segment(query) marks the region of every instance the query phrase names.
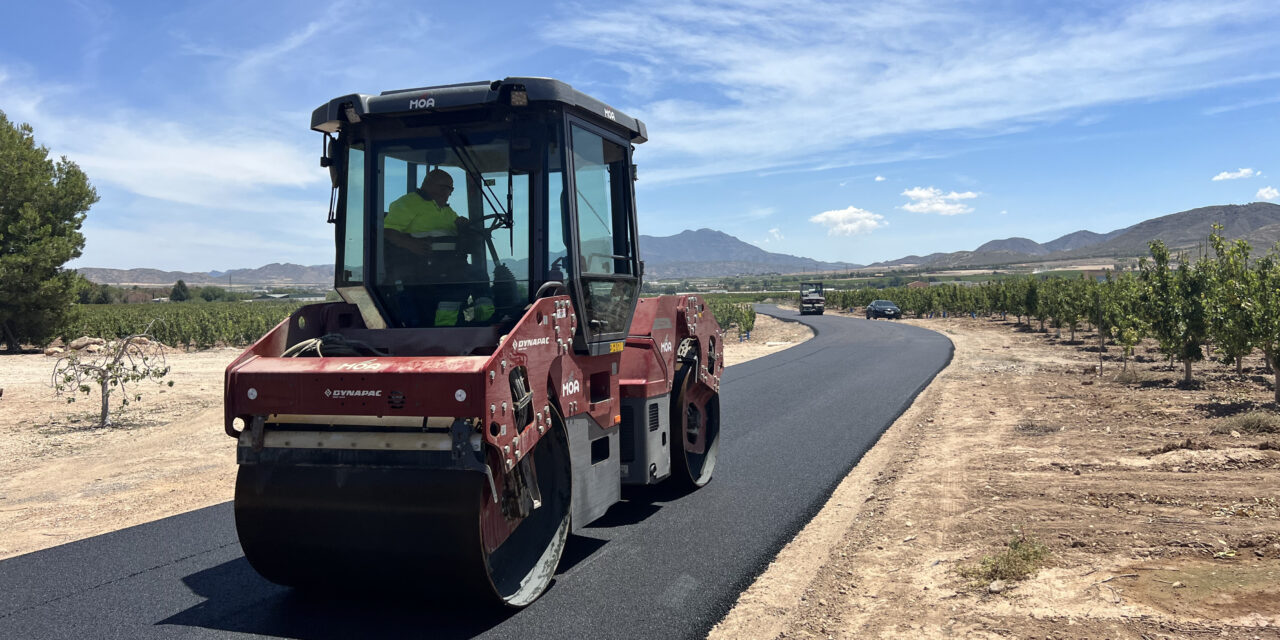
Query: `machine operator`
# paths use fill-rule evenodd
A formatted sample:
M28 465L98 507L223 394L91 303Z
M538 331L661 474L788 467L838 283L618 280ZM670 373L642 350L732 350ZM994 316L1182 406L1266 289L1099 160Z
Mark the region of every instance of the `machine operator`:
M454 189L452 177L444 170L434 169L427 174L420 188L402 196L391 203L384 221L387 239L393 245L412 253L426 257L433 244L450 245L454 244L460 228L469 222L466 218L458 215L447 203ZM455 246L440 246L435 249L453 250Z
M468 293L458 285L475 284L469 274L475 271L466 261L466 256L459 245L459 232L469 224L469 219L458 215L447 203L454 189L453 179L445 170L435 169L428 172L420 188L402 196L391 203L383 223L386 241L393 249L388 254L392 261L400 263L402 273L425 273L425 281L435 283L434 326L456 326L460 320L487 321L494 313L493 302L487 294Z

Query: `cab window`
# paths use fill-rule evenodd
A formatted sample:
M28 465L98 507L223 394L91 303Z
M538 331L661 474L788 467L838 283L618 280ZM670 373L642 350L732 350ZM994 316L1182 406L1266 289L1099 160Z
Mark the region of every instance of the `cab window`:
M577 219L579 259L578 269L589 330L594 337L623 333L628 329L638 292L634 270L635 253L629 216L630 204L630 173L626 148L578 125L572 125L574 199Z

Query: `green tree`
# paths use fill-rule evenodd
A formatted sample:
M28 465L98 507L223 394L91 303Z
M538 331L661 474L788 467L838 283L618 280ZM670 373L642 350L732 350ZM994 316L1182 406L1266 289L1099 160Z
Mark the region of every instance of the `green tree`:
M74 280L73 289L75 302L81 304L87 304L91 303L96 294L97 286L86 278L77 272L73 279Z
M1209 332L1224 364L1235 364L1237 375L1243 375L1243 359L1254 349L1253 340L1255 334L1257 273L1248 268L1250 246L1244 239L1228 244L1220 234L1223 226L1215 224L1209 239L1216 257L1212 264L1209 290L1206 299L1209 322Z
M224 300L231 300L235 298L229 292L221 287L210 285L198 289L198 297L208 302L212 302Z
M1056 311L1058 325L1068 327L1070 334L1069 341L1074 343L1076 339L1076 331L1082 320L1088 320L1087 316L1093 299L1091 287L1093 283L1083 278L1064 279L1059 290L1059 298Z
M1257 261L1253 270L1256 275L1257 286L1253 303L1255 309L1254 340L1255 346L1262 350L1276 377L1274 383L1274 401L1280 405L1280 243L1265 256Z
M1022 324L1022 317L1025 313L1025 289L1028 285L1029 278L1010 278L999 283L1000 291L998 295L1002 316L1009 313L1015 314L1016 324Z
M183 302L191 299L191 294L189 288L183 280L179 279L171 289L169 297L172 302Z
M1045 332L1044 323L1045 317L1044 306L1041 300L1040 289L1040 282L1033 276L1028 279L1025 287L1023 290L1023 312L1028 318L1028 325L1032 316L1036 317L1040 323L1039 332Z
M1149 327L1141 302L1142 283L1131 273L1124 273L1113 279L1108 272L1106 284L1102 288L1103 323L1108 326L1108 332L1122 348L1122 371L1127 370L1127 363L1135 348L1148 333Z
M1170 252L1162 241L1157 240L1149 244L1152 260L1149 264L1144 260L1140 265L1143 288L1143 302L1153 335L1157 338L1162 352L1171 359L1176 358L1185 364L1184 383L1192 383L1192 363L1203 359L1203 346L1208 334L1208 321L1204 297L1208 284L1208 269L1204 260L1192 267L1184 257L1175 271L1170 269Z
M99 198L86 176L75 163L63 157L56 162L50 159L48 149L35 143L32 128L26 124L15 125L0 111L0 335L10 352L18 352L23 342L41 345L57 332L77 294L77 273L62 266L80 255L85 241L80 231L86 212Z

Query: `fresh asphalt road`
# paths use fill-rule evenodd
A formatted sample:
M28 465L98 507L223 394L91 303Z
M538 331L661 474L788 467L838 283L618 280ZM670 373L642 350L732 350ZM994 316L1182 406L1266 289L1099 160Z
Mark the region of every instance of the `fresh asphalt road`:
M249 634L290 638L422 637L561 638L702 638L790 538L816 513L833 489L951 357L951 341L936 333L890 321L797 315L771 307L758 307L762 312L813 326L818 336L790 349L727 369L722 382L722 446L714 480L701 490L680 497L657 490L624 491L625 500L580 535L571 537L554 584L541 599L520 612L467 611L407 598L396 601L351 595L326 600L266 583L246 563L237 541L230 502L0 562L0 638L76 638L231 637Z

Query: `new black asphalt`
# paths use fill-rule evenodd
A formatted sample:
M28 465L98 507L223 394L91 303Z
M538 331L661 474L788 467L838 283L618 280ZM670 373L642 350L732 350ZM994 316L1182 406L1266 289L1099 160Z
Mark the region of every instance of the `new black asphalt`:
M727 369L722 384L722 440L714 481L694 494L676 495L653 489L624 491L624 500L582 534L571 538L555 582L541 599L520 612L468 611L407 597L393 601L354 594L324 597L299 593L265 582L245 562L236 539L230 502L0 562L0 638L67 638L240 637L244 634L304 639L381 637L596 638L702 638L776 554L820 508L833 489L951 357L952 343L936 333L890 321L797 315L771 307L758 307L762 312L811 325L818 335L806 343Z

